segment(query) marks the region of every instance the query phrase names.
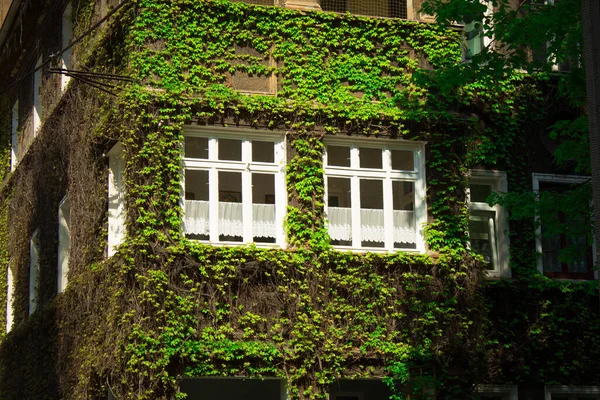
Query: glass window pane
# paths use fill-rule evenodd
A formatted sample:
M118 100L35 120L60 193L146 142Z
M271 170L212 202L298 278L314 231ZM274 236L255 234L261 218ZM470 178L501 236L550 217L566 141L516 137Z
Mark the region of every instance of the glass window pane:
M202 170L194 170L186 169L185 174L185 200L209 201L209 180L208 176L209 172Z
M185 190L184 213L184 230L188 238L200 240L209 240L210 217L209 206L209 172L201 170L188 170L185 171Z
M346 146L327 146L327 165L335 166L350 167L350 148Z
M242 141L234 139L219 139L218 148L219 146L219 155L218 159L221 160L242 161Z
M416 224L414 212L414 182L392 181L393 205L394 241L394 248L405 249L416 249Z
M252 160L256 162L265 162L274 163L274 142L256 141L252 141Z
M492 188L491 185L481 184L469 184L470 192L470 202L476 202L485 203L488 196L490 196L492 192Z
M409 171L414 171L414 152L405 150L391 150L392 160L392 170Z
M361 223L362 246L373 247L384 247L385 241L385 232L383 202L383 180L374 180L360 179Z
M350 191L351 187L351 183L349 178L327 178L328 200L328 206L327 213L329 234L331 239L331 244L348 246L352 245L352 216Z
M393 203L393 210L414 210L414 182L392 181Z
M366 148L359 148L360 168L382 169L382 149Z
M255 242L270 243L275 243L276 234L275 183L275 175L271 174L256 174L252 174L253 214L253 239Z
M242 195L242 174L237 172L225 172L219 171L219 240L224 241L243 241L243 218Z
M194 158L205 159L209 159L208 152L208 138L202 137L191 137L187 136L189 137L185 137L185 157Z
M489 213L474 213L472 212L469 218L469 232L471 249L479 254L483 256L485 262L488 264L487 269L492 271L494 268L495 236L494 215Z

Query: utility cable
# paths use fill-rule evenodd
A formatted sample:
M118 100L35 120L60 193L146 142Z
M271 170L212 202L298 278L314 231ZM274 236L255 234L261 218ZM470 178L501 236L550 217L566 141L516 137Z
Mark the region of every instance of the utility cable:
M0 96L7 92L11 89L16 85L20 84L21 82L47 65L54 59L60 56L69 49L73 46L78 43L90 34L119 10L125 6L123 5L129 4L131 0L125 0L113 9L105 16L93 25L85 32L74 40L67 46L59 51L49 56L47 60L38 66L33 70L27 73L23 76L12 83L5 88L0 91Z

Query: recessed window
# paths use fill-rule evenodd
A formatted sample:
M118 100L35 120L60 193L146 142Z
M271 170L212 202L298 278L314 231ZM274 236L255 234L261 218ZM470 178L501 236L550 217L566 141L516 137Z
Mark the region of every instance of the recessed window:
M325 172L328 230L332 245L357 249L388 250L400 249L421 251L424 247L421 231L422 225L425 221L426 206L424 198L425 186L421 144L378 140L354 140L331 138L326 140Z
M108 257L112 256L116 251L116 249L123 241L125 237L125 189L123 173L125 165L123 157L122 147L119 142L108 153L109 160L108 193Z
M285 400L287 399L284 381L279 379L262 379L226 378L199 378L197 379L184 379L181 384L181 391L187 394L187 399L192 400L208 399L231 400Z
M594 386L575 386L555 385L545 387L545 400L600 400L600 387Z
M63 13L62 18L61 36L62 50L70 46L72 39L72 4L73 3L69 2L66 7ZM61 58L61 68L65 70L72 69L71 47L62 53ZM70 77L63 73L61 76L61 90L65 90L67 85L70 81Z
M587 228L591 219L590 199L584 198L577 206L578 213L567 215L560 210L555 210L554 215L546 215L540 222L537 232L536 242L537 250L541 255L538 261L538 268L544 275L555 278L572 279L594 279L594 273L593 268L595 255L592 247L588 240ZM541 199L550 199L552 203L561 201L555 197L576 189L589 181L590 177L546 174L533 174L533 188Z
M37 229L33 234L30 240L30 252L29 275L29 315L33 314L37 310L39 299L39 287L40 265L39 261L40 251L40 243L39 232Z
M14 171L17 165L19 158L19 137L18 133L19 125L19 101L17 100L13 105L12 109L11 118L11 171Z
M471 249L481 255L486 263L488 274L492 276L509 276L508 261L508 238L506 217L504 209L500 205L491 206L485 201L494 192L506 192L506 173L495 171L472 170L470 174L467 196L469 211L469 237Z
M479 385L476 389L474 399L479 400L518 400L518 390L516 385Z
M70 214L70 208L69 197L64 197L59 206L58 219L58 277L57 275L58 293L62 292L66 287L68 280L69 263L70 243L70 225L71 221Z
M283 222L286 204L284 173L284 146L283 135L259 134L236 134L229 131L219 133L191 130L186 136L184 155L185 178L184 189L184 230L187 237L198 240L219 243L231 243L284 244Z
M6 332L8 332L12 329L14 321L14 280L11 266L10 262L7 268L7 280L6 315Z
M386 400L391 398L393 394L389 387L380 380L372 379L355 379L357 380L344 379L331 384L329 390L329 398L332 400Z

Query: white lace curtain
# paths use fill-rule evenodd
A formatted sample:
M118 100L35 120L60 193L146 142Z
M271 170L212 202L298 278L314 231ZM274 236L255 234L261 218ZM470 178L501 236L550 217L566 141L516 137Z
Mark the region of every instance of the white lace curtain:
M364 241L379 242L385 242L384 210L376 209L360 209L361 223L361 239ZM352 208L328 207L329 234L332 240L352 241ZM395 243L416 243L416 235L414 211L393 210L393 237Z
M201 235L209 235L209 201L186 200L184 210L184 229L186 233ZM232 236L243 236L243 203L219 202L219 235ZM253 237L262 237L275 238L276 234L275 213L275 205L271 204L252 204L253 222L252 227Z

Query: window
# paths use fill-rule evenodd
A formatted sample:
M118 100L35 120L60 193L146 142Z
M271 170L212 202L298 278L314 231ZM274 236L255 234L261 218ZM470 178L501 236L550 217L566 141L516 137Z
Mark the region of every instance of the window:
M275 135L269 132L262 134L253 131L233 132L229 130L206 130L189 128L186 133L184 148L184 231L189 238L216 243L248 243L284 245L283 221L286 207L286 197L284 171L285 152L283 135Z
M9 262L7 269L7 289L6 312L6 332L9 332L12 328L14 321L14 280L12 270Z
M30 255L29 278L29 315L33 314L37 309L39 298L39 277L40 267L39 263L40 249L39 230L36 230L30 240Z
M112 256L116 252L116 248L123 242L125 235L125 205L124 201L125 193L125 187L123 177L123 172L125 166L122 153L122 147L119 142L108 153L109 160L108 193L108 257Z
M262 380L258 379L230 378L198 378L196 379L184 379L181 384L181 391L187 394L187 400L213 399L228 400L237 400L241 399L250 400L287 400L286 388L284 381L279 379L266 379Z
M72 4L73 3L69 2L66 7L63 13L62 18L61 41L61 48L64 49L70 45L72 40ZM67 70L72 68L71 50L70 48L62 54L61 61L61 68ZM65 74L61 74L61 90L64 91L66 87L70 80L70 77Z
M407 250L424 251L424 241L422 235L422 226L426 221L425 186L423 151L423 143L385 140L362 140L358 138L331 138L326 140L325 166L326 206L329 235L333 245L346 248L373 250Z
M393 394L388 386L380 380L372 379L357 379L353 380L346 379L340 380L330 386L329 391L329 400L388 400Z
M33 127L34 135L36 135L41 125L42 111L41 91L42 87L42 57L40 56L35 66L36 70L34 73L33 90Z
M407 9L407 0L321 0L320 3L322 11L329 11L342 13L349 12L353 14L406 19L408 14Z
M594 386L575 386L575 387L560 385L553 386L545 386L545 400L600 400L600 387Z
M471 249L483 256L487 266L488 275L498 277L510 277L510 271L508 265L508 239L506 216L504 209L500 205L489 206L486 201L487 197L494 192L507 192L506 176L504 172L497 171L471 170L467 195L469 210L469 232Z
M465 26L463 27L464 41L464 60L471 60L476 55L482 52L486 47L490 45L492 41L490 37L487 37L484 27L484 22L489 22L486 21L493 12L493 4L489 1L486 6L488 7L483 16L483 20L468 19L465 15L465 20L461 22Z
M65 290L68 280L69 263L70 241L70 205L68 197L64 197L59 206L58 219L58 274L57 281L59 293Z
M18 162L19 152L19 137L18 133L19 123L19 101L17 100L14 104L12 108L11 123L11 171L14 171L16 167Z
M592 279L596 276L593 270L595 255L593 247L588 244L587 233L590 217L589 200L584 198L580 208L581 213L570 217L568 222L564 213L555 211L555 207L549 211L556 213L543 219L537 228L536 243L536 249L541 256L538 260L538 270L545 275L553 278L574 279ZM556 195L578 187L590 181L590 177L546 174L533 174L533 189L540 197ZM568 252L570 261L560 261L561 250Z
M479 385L475 391L475 399L480 400L518 400L518 390L516 385Z

